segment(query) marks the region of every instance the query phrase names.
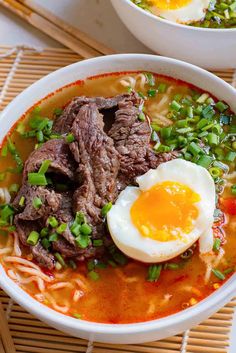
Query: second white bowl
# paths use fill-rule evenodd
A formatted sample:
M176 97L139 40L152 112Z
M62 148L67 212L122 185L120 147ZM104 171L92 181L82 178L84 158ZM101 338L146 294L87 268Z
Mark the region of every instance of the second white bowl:
M236 28L228 29L213 29L187 26L168 21L151 14L132 3L131 0L111 0L112 3L117 13L123 22L136 38L137 38L156 53L167 56L186 61L199 66L210 69L217 69L236 68Z

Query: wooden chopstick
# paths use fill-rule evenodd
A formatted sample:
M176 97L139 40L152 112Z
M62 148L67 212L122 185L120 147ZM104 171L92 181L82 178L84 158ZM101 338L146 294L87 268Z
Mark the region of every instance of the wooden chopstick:
M14 353L16 352L15 348L11 335L8 325L8 324L1 302L0 303L0 334L4 348L6 353Z
M92 48L96 49L100 53L105 55L114 54L114 50L97 41L85 33L81 31L77 28L64 21L60 18L54 15L54 14L43 7L37 4L36 4L30 0L17 0L21 3L25 5L30 9L42 16L66 32L85 43Z
M91 47L83 42L77 38L66 32L57 26L19 2L15 0L0 0L0 4L7 8L35 27L51 37L69 48L80 55L84 58L90 58L101 55L101 52Z

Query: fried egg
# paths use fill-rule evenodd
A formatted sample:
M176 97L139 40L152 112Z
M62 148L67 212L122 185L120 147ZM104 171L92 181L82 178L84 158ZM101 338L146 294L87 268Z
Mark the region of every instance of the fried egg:
M179 23L186 24L198 21L204 18L207 9L208 9L211 0L152 0L151 3L155 9L155 13L161 17L168 20Z
M213 238L212 227L214 218L213 217L215 206L215 184L210 174L205 168L190 162L181 159L177 159L162 164L155 170L150 170L143 175L137 178L138 187L130 186L126 187L121 193L107 216L108 227L113 240L118 248L129 257L147 263L153 263L162 262L174 258L186 250L200 238L200 252L205 253L212 250L213 242Z

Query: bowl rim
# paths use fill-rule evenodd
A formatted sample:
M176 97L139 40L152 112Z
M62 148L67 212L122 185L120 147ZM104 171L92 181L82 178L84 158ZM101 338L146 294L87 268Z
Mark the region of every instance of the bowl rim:
M143 9L137 5L132 2L132 0L121 0L124 2L129 6L137 11L141 12L142 14L147 16L157 21L158 22L162 22L173 27L178 28L184 28L189 30L190 31L204 32L213 33L217 33L222 32L220 33L236 32L236 28L212 28L196 27L178 23L167 20L151 13ZM111 0L112 2L115 0Z
M234 295L236 288L236 274L232 275L221 287L194 306L187 309L165 317L149 321L125 324L111 324L92 322L73 318L58 312L42 304L32 297L12 280L7 275L2 265L0 263L0 285L14 300L36 316L42 320L58 327L63 327L68 330L71 329L82 332L86 332L92 334L103 334L120 335L135 334L151 332L181 324L200 314L205 312L210 308L216 307L223 298L228 299ZM67 70L78 69L87 64L95 64L99 62L109 64L109 60L117 60L121 59L126 60L142 59L147 61L151 60L169 63L178 66L187 67L193 71L201 73L222 85L222 89L230 91L236 96L236 91L232 86L213 74L203 69L191 64L179 60L148 54L118 54L94 58L72 64L55 71L34 83L17 96L2 112L0 118L0 123L4 120L5 116L18 104L28 95L32 88L39 88L46 82L56 78L61 74L65 74Z

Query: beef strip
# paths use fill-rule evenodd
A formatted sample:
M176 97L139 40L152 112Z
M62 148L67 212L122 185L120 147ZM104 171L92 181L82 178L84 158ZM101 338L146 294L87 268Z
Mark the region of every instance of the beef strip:
M22 196L25 197L24 209L19 215L19 219L32 221L33 220L42 219L40 218L46 217L50 214L60 212L59 210L62 203L61 195L52 190L49 190L43 187L31 186L27 183L22 186L12 204L16 209L20 209L19 202ZM33 201L36 197L41 199L43 206L38 208L33 208Z
M51 270L54 268L55 264L55 260L54 256L45 249L43 247L39 241L35 246L31 247L32 254L35 259L36 259L38 264L43 267L45 267Z
M61 175L69 179L73 180L75 167L74 165L74 161L70 153L69 147L67 143L62 139L53 139L46 142L39 148L32 152L30 156L25 163L23 174L23 184L27 178L27 174L30 172L37 172L41 165L44 160L50 160L51 162L48 171L49 172Z
M27 239L29 235L32 231L39 230L39 223L35 221L25 221L21 219L19 219L19 215L14 216L14 223L16 227L18 235L22 245L29 247L29 244L27 243ZM53 269L55 265L55 259L53 255L48 252L50 251L45 250L40 243L38 243L34 246L30 246L30 249L33 256L37 263L42 266L51 269Z
M118 174L119 166L119 155L114 147L112 139L105 134L102 128L102 118L95 104L91 102L81 108L74 122L71 130L76 140L70 146L75 159L78 164L78 171L81 181L81 186L75 191L73 201L75 211L82 211L86 216L89 222L94 228L93 237L101 236L103 225L101 217L101 208L109 201L113 202L117 195L116 179Z
M64 110L61 116L56 119L53 126L53 131L60 134L64 134L69 132L74 121L80 109L83 105L90 104L95 104L98 110L106 110L111 109L118 106L119 102L126 100L132 100L136 101L139 97L134 93L130 93L132 94L127 93L127 94L118 95L114 97L110 98L98 97L87 97L83 96L79 97L75 97L70 103Z
M151 135L151 129L148 120L140 121L138 118L142 105L142 101L138 107L132 100L124 100L119 103L119 108L115 114L115 121L108 134L113 140L116 148L120 156L120 167L118 179L119 181L119 190L122 190L126 186L130 184L134 184L136 177L145 173L150 169L156 167L163 162L176 158L178 154L176 152L155 154L150 145Z

